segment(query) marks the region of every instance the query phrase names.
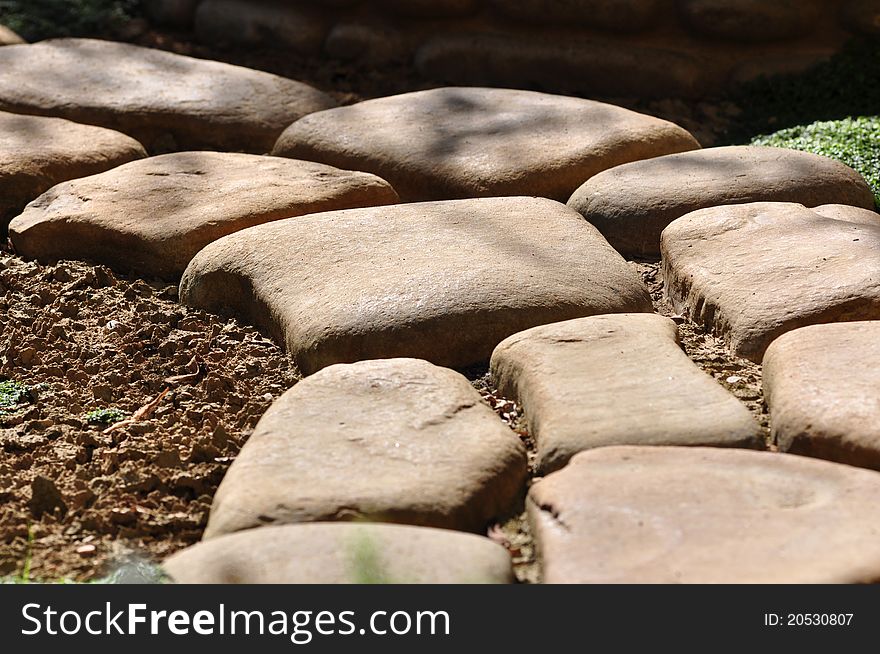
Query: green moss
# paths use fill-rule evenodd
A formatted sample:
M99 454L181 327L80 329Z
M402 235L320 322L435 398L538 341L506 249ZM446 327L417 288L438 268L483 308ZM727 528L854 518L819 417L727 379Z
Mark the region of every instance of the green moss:
M0 22L18 33L27 40L32 41L60 37L101 35L121 24L135 15L139 4L139 0L0 0Z
M22 403L31 401L29 387L14 380L8 380L0 382L0 413L13 409Z
M104 424L109 425L124 420L129 417L129 413L116 408L108 408L104 409L93 410L85 415L86 419L89 423L98 424Z
M875 201L880 207L880 116L847 118L841 120L820 122L788 128L767 136L761 136L752 140L753 144L788 148L820 154L840 161L850 166L862 175L871 187L875 196Z

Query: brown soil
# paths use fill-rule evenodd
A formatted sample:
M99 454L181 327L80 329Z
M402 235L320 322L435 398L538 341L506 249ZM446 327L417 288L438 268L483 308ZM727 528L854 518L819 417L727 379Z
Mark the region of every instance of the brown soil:
M176 288L122 279L105 268L70 261L47 267L6 256L0 262L0 379L11 379L29 386L31 396L13 409L0 412L0 575L20 575L29 560L31 578L85 580L105 575L131 554L155 561L200 539L214 491L231 461L264 411L278 395L295 383L299 375L283 352L253 329L176 304ZM165 388L171 389L148 418L106 434L106 425L88 423L86 413L111 406L131 414L158 397Z

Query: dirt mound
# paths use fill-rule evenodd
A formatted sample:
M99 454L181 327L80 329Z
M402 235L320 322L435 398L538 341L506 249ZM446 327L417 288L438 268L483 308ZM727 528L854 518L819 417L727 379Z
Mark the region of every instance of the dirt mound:
M99 578L129 556L155 561L200 539L214 491L258 419L276 397L296 382L299 374L283 352L254 329L176 304L177 288L120 278L104 267L66 261L48 267L6 256L0 259L0 503L0 575L20 576L27 567L35 580ZM110 424L128 420L109 432Z

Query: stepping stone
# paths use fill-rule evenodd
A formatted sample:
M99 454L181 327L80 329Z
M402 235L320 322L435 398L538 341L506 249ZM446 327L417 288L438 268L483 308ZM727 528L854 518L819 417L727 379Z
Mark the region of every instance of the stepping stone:
M0 109L20 113L56 116L119 130L136 138L150 150L219 149L262 153L268 151L284 128L307 113L326 109L336 104L330 97L305 84L266 73L218 62L202 60L128 44L88 39L57 39L30 45L10 46L0 49Z
M19 211L29 202L57 183L102 172L123 164L147 156L141 144L126 135L107 129L75 123L61 119L29 116L0 112L0 218L10 216Z
M318 161L343 168L369 171L390 181L404 201L519 195L537 195L565 201L586 178L613 166L640 159L698 148L699 144L687 131L671 123L602 103L570 97L506 89L472 88L441 88L372 100L315 114L291 125L278 141L272 154Z
M874 209L874 199L871 189L859 174L844 164L815 154L780 148L749 146L731 146L675 154L627 164L607 170L586 181L571 197L568 204L596 226L615 248L626 256L659 256L660 234L672 221L692 211L715 206L767 201L800 203L808 207L836 203Z
M458 373L416 359L386 359L330 367L298 383L271 406L228 471L215 496L204 538L271 524L334 521L366 521L399 523L483 532L490 522L509 513L523 488L526 475L526 450L517 436L501 422L466 379Z
M880 541L876 526L880 518L880 473L793 455L720 448L610 447L579 453L565 468L536 483L529 492L528 517L543 564L544 583L874 583L880 576Z
M620 314L589 317L542 326L509 337L495 349L490 366L500 394L516 401L523 407L529 430L538 445L537 462L539 473L546 474L564 466L573 455L586 449L610 445L696 445L763 448L759 427L746 407L708 375L701 371L679 347L676 323L656 314Z
M771 411L771 428L780 450L827 459L858 466L880 469L880 330L880 321L814 325L789 332L773 342L765 354L763 365L763 382L766 400Z
M755 203L706 209L679 218L663 231L661 241L665 290L676 309L724 338L731 353L760 363L767 346L781 334L807 324L880 318L880 216L861 209L836 207L811 210L795 203ZM844 214L849 213L847 221L827 216Z
M87 259L142 276L178 280L191 259L207 244L233 232L270 221L324 211L397 202L397 195L385 181L366 173L346 171L311 162L235 153L188 152L158 156L138 161L95 176L58 185L34 201L10 224L10 234L18 254L43 261L65 259Z
M497 198L400 205L315 214L256 227L221 239L202 250L189 265L180 284L181 302L220 314L235 315L264 329L285 346L305 375L332 364L372 358L415 357L452 368L488 361L494 347L507 336L534 326L593 314L652 311L651 299L637 275L589 223L564 205L541 198Z
M510 555L503 547L484 537L446 530L398 525L321 523L270 527L249 530L202 542L171 556L162 566L174 582L189 584L363 584L389 583L451 584L472 583L513 583Z

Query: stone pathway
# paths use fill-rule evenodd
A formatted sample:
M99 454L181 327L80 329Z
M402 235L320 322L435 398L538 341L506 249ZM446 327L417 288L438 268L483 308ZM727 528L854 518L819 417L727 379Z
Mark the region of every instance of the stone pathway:
M119 130L136 138L151 151L215 148L260 153L268 151L281 131L300 116L335 105L330 97L304 84L262 72L126 44L86 39L57 39L30 45L7 46L0 49L0 110L60 117Z
M564 201L585 179L608 168L631 161L698 148L699 144L687 131L671 123L598 102L510 89L444 88L377 99L306 116L289 127L280 138L272 153L371 172L389 180L404 201L516 195L535 195Z
M368 358L415 357L455 368L487 361L494 347L507 336L535 325L595 314L651 310L650 298L636 275L593 227L564 205L541 198L493 198L408 204L317 214L271 223L233 234L206 247L192 261L181 279L181 302L217 313L232 313L264 328L286 346L306 375L331 364Z
M674 220L698 209L751 202L794 202L810 207L829 204L841 204L874 209L873 193L863 178L848 166L833 160L809 153L777 148L750 146L734 146L708 149L653 158L615 167L589 179L573 194L568 203L601 231L614 248L626 256L657 257L660 253L660 233Z
M330 97L304 84L237 67L110 42L70 39L0 47L0 207L17 254L42 261L87 259L146 279L180 280L179 302L257 326L285 347L305 377L274 402L238 455L213 499L203 542L166 560L166 570L180 582L510 582L511 564L538 546L544 581L873 582L880 572L880 542L874 532L880 488L879 468L876 395L880 310L880 221L863 178L830 159L778 149L705 148L678 125L589 100L505 89L447 88L405 94L334 109ZM692 347L702 327L715 334L733 354L754 361L714 365ZM226 386L194 359L179 380L222 394ZM762 357L773 439L758 425ZM657 316L644 280L678 312ZM688 3L688 20L698 22L714 3ZM663 265L628 262L622 256L659 256ZM203 2L211 12L243 2ZM814 458L746 448L796 451ZM191 361L184 344L174 356ZM241 374L265 375L253 364Z
M24 208L26 204L60 182L99 173L146 156L146 152L139 142L123 134L107 129L74 123L63 119L31 116L0 112L0 220L10 218Z

